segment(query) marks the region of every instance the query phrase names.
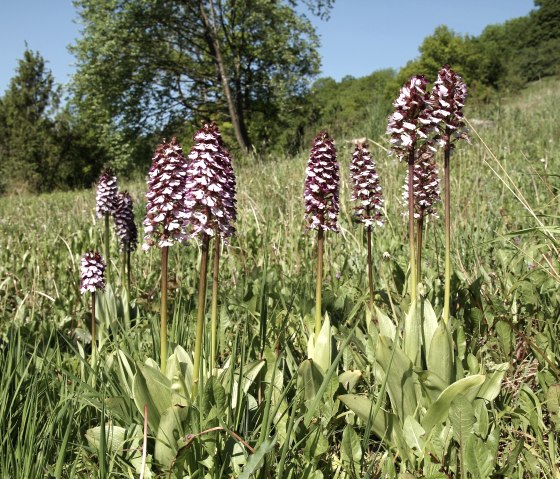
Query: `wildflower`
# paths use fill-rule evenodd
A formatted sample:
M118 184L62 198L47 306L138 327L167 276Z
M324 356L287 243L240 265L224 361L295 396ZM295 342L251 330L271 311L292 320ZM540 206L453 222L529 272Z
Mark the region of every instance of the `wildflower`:
M414 166L413 182L414 208L414 218L418 219L430 215L437 218L438 216L437 211L435 207L437 203L441 201L440 194L440 182L438 170L432 150L426 150L420 156L420 160ZM407 174L403 191L403 202L405 206L408 205L408 174Z
M339 167L336 157L336 149L333 141L326 132L320 132L313 141L311 152L307 163L304 196L305 204L305 214L309 229L337 231L337 216L339 212Z
M165 141L157 147L152 161L152 165L149 171L147 199L147 214L143 223L145 235L143 249L146 250L155 245L161 248L170 246L177 242L182 242L185 238L185 231L187 215L184 199L184 192L187 173L187 164L176 138L173 138L169 143Z
M453 71L448 65L444 65L440 70L429 100L431 107L431 119L438 127L437 133L435 139L439 146L444 146L447 144L449 148L453 148L452 140L464 139L469 140L466 130L462 108L463 110L467 95L467 89L466 85L460 76Z
M84 254L81 261L81 283L80 292L83 294L89 291L90 292L95 293L97 289L103 290L105 287L104 277L105 265L101 256L98 252L89 252Z
M96 196L96 217L101 218L106 215L112 215L115 209L116 198L118 189L116 176L111 168L106 168L102 173L98 181Z
M427 82L423 75L418 75L411 78L401 89L398 97L393 104L394 111L389 118L388 123L387 132L390 136L390 142L394 151L401 160L405 159L410 163L414 161L414 156L409 155L416 150L419 144L428 140L430 131L433 129L433 121L429 114L427 99L430 97L426 91Z
M384 200L375 163L372 158L364 143L357 143L350 165L350 169L353 186L353 190L351 200L356 202L355 211L355 215L359 221L363 222L366 227L370 227L373 225L383 226L383 212Z
M116 230L121 251L130 252L134 251L136 249L138 238L137 228L134 221L133 202L129 193L125 191L117 196L116 206L114 214Z
M237 217L235 196L236 184L230 156L223 146L220 132L216 123L206 124L193 136L195 142L188 156L189 162L184 193L185 209L186 218L189 224L189 237L198 237L205 235L211 237L216 234L225 239L232 236L235 231L234 223Z

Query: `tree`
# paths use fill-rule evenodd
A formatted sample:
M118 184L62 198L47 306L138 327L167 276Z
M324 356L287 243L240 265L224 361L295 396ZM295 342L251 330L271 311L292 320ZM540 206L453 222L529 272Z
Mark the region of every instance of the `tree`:
M46 67L45 61L39 53L26 49L22 58L18 63L16 74L11 80L8 88L2 100L2 118L0 122L1 137L0 143L3 189L15 189L22 188L38 191L51 189L58 156L56 141L53 141L54 123L53 116L59 104L59 89L55 84L52 73Z
M240 149L247 152L253 144L252 137L266 136L266 130L253 120L262 118L263 111L270 113L269 122L279 118L287 96L300 94L307 86L307 80L319 70L318 41L311 23L293 9L295 0L154 0L75 0L83 26L83 35L72 49L79 62L74 87L78 107L108 131L118 131L131 138L180 121L189 121L196 124L211 118L223 122L226 132L229 124ZM316 14L327 15L333 0L306 1Z

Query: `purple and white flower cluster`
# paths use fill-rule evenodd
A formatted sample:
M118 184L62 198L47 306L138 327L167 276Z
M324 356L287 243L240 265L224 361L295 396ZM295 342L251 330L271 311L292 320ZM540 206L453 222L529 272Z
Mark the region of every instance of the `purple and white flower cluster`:
M339 211L339 167L336 157L336 149L333 141L325 131L318 134L313 141L310 155L307 164L304 188L305 216L309 229L338 231L337 218Z
M467 95L467 88L462 78L456 74L447 64L440 69L429 100L431 111L432 122L439 128L435 138L439 146L444 146L449 141L450 148L453 146L452 140L464 139L469 141L464 121L463 108Z
M187 176L187 163L177 139L173 138L170 142L165 142L158 146L154 155L148 176L147 209L147 213L143 223L145 235L142 248L146 250L153 246L163 247L172 245L177 242L182 242L186 236L185 232L187 215L186 207L184 202L185 194L185 187Z
M133 205L133 201L129 193L125 191L126 192L119 193L117 197L116 206L114 214L116 231L121 251L131 252L136 250L138 239L138 234L136 225L134 221Z
M89 291L93 293L98 289L103 290L105 287L104 276L105 268L105 264L101 256L98 252L89 252L84 254L81 261L81 283L80 292L83 294Z
M189 225L189 237L219 236L225 239L231 237L235 231L234 223L237 217L236 204L236 182L229 153L224 149L220 132L216 124L212 123L205 125L194 134L194 144L188 156L187 178L184 193L184 202L186 210L186 219Z
M101 218L106 215L112 215L115 210L118 189L116 176L111 168L106 168L102 173L98 181L96 195L96 217Z
M437 203L441 201L440 192L440 180L438 174L438 170L432 150L428 150L420 155L420 160L414 166L413 182L414 200L414 217L417 219L430 215L436 218L438 217L437 211L435 207ZM408 173L403 188L403 203L406 207L408 203Z
M415 151L418 147L420 142L424 142L428 141L430 131L434 128L432 119L429 114L430 110L428 102L429 96L426 91L427 81L423 75L420 75L412 77L401 89L398 97L393 104L394 111L389 118L388 123L387 132L390 136L390 141L393 150L401 160L411 161L410 152Z
M356 202L354 209L355 213L355 217L367 227L384 225L384 218L383 214L384 200L380 183L379 177L376 170L376 165L364 143L358 141L355 148L350 165L350 170L353 188L351 200Z

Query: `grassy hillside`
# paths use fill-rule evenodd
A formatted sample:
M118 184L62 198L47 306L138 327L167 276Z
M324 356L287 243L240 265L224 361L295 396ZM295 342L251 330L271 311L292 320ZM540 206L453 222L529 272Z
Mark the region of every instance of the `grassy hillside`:
M493 384L496 392L465 406L467 391L451 404L451 413L428 435L419 434L420 424L407 419L401 443L376 435L375 420L368 421L338 398L346 392L374 400L376 411L390 410L391 376L379 373L375 336L385 314L401 328L409 305L404 293L407 264L407 232L401 196L406 167L386 154L386 138L373 138L369 146L377 163L386 200L387 225L374 233L374 271L377 313L368 311L365 236L362 227L352 222L348 171L353 138L336 138L342 178L340 234L327 234L322 306L332 322L335 341L343 352L332 374L359 371L352 381L328 386L316 404L296 373L308 356L308 337L312 328L315 286L315 235L304 231L302 195L306 160L304 156L256 164L235 164L238 184L238 233L224 251L221 269L219 363L225 366L223 390L210 380L205 398L193 398L186 410L203 412L195 419L181 411L183 434L199 433L212 426L234 431L258 451L253 455L223 432L206 433L176 456L172 466L164 467L156 430L148 433L153 477L166 477L170 467L176 477L249 477L255 455L266 457L259 477L334 477L392 477L407 472L414 477L553 477L558 475L560 332L559 192L560 188L560 79L554 78L532 84L517 96L483 108L467 110L472 145L460 144L452 156L453 338L457 372L499 377L495 365L508 366L501 384ZM99 364L95 373L89 366L90 297L79 295L80 258L85 251L102 248L102 224L95 221L95 191L1 198L0 216L0 477L137 477L144 419L133 399L139 396L123 369L125 362L136 372L148 357L159 362L159 252L133 254L133 327L123 332L121 282L115 237L112 246L111 285L101 317ZM194 323L196 318L199 247L193 242L170 248L170 341L189 352L194 349ZM431 219L426 228L421 293L440 317L443 301L443 220ZM233 405L234 373L228 383L230 363L250 369L263 357L263 369L234 394L241 394L243 407ZM145 183L119 185L133 194L138 225L145 214ZM123 432L129 444L118 448L111 439ZM107 422L121 429L90 429ZM456 415L469 410L464 428ZM224 390L225 404L216 398Z

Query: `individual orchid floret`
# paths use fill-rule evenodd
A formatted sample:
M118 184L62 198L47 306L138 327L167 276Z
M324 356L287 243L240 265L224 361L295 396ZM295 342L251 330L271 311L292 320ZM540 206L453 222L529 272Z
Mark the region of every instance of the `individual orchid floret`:
M147 209L146 217L143 223L145 235L143 249L146 250L153 246L164 247L170 246L177 242L182 242L185 238L185 229L187 216L184 199L184 192L187 175L187 163L184 157L183 152L175 137L169 143L165 141L157 147L148 176Z
M105 288L104 274L105 270L105 264L101 256L98 252L89 252L84 254L81 261L81 283L80 292L83 294L87 292L95 293L97 289L102 290Z
M395 110L390 116L388 120L387 134L390 134L390 141L393 150L401 160L405 159L410 162L410 152L414 151L420 144L429 141L429 133L433 128L433 124L429 114L429 105L427 102L429 96L426 90L427 82L423 75L420 75L412 77L401 89L398 97L393 104Z
M106 168L102 173L97 183L96 202L96 217L101 218L106 215L111 215L114 213L116 200L118 189L116 176L111 168Z
M314 138L306 170L306 177L304 187L305 217L309 229L338 231L337 218L339 211L339 167L336 157L336 149L333 141L326 132L321 132Z
M366 143L357 143L352 158L350 165L350 170L353 187L351 200L356 202L354 209L355 213L355 217L367 227L370 227L374 225L383 226L384 222L383 210L384 204L384 200L378 174L376 170L376 165L366 147Z
M440 182L437 165L435 161L434 154L431 150L426 148L419 156L419 160L414 166L413 184L414 198L414 218L419 219L429 215L437 218L438 216L436 208L436 204L441 201L440 192ZM409 193L408 182L408 174L403 189L403 204L408 206L408 197Z
M440 69L430 97L430 102L432 110L431 114L432 120L437 126L437 133L435 139L440 146L445 146L447 142L451 149L453 146L452 141L462 139L469 140L466 129L463 112L463 108L467 97L467 89L466 85L460 76L453 71L447 64Z
M212 237L216 234L224 239L231 237L235 231L234 223L237 218L235 192L236 184L230 156L223 146L219 129L215 123L205 125L194 134L194 144L188 156L189 163L184 194L185 198L186 217L189 225L189 237L200 237L204 235Z
M134 220L133 205L133 201L129 192L118 193L114 215L117 236L119 241L120 251L131 252L136 249L138 238L137 228Z

